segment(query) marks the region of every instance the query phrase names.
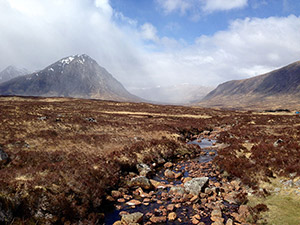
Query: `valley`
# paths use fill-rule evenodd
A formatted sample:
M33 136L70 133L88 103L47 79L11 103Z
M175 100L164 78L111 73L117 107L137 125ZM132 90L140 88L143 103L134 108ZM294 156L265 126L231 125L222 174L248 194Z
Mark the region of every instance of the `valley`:
M145 224L160 223L179 224L185 220L187 224L216 224L270 223L275 224L292 224L300 218L297 208L300 197L299 184L299 137L300 118L294 111L288 112L236 111L208 109L194 106L190 107L68 98L22 97L9 96L0 98L1 145L0 196L1 207L0 221L5 224L78 224L104 224L109 213L104 209L117 206L122 213L106 224L127 224L123 221L143 205L149 213L143 213L142 217ZM190 179L209 177L208 183L198 192L189 193L184 184ZM215 140L216 144L207 150L186 142L203 138ZM202 164L196 163L198 159L208 154L212 156L211 160ZM150 174L139 171L139 165L147 165L151 170ZM150 187L134 180L140 177L150 182ZM179 195L170 191L172 188L179 191ZM147 203L155 207L147 209ZM281 204L285 204L285 209L281 209ZM234 204L234 208L230 209L230 204ZM120 206L122 202L128 206ZM161 177L158 182L156 176Z

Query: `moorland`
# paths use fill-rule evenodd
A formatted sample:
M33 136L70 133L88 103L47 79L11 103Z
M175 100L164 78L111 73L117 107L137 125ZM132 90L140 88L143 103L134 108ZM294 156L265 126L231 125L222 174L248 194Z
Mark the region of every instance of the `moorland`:
M250 207L251 218L245 218L245 222L252 223L287 224L296 224L300 219L299 211L300 185L299 177L300 173L299 154L300 117L292 111L247 111L219 110L195 107L156 105L145 103L134 103L68 98L55 98L2 96L0 100L0 122L1 126L0 139L1 148L0 173L0 219L3 224L77 224L101 224L105 216L104 210L112 190L118 190L124 177L130 174L138 174L137 165L142 163L155 166L161 162L173 162L180 158L192 159L201 153L201 149L193 145L187 145L186 142L202 135L216 140L223 147L218 149L212 164L223 182L238 180L246 190L246 199L242 202ZM232 217L234 224L242 223ZM201 198L197 200L201 204Z

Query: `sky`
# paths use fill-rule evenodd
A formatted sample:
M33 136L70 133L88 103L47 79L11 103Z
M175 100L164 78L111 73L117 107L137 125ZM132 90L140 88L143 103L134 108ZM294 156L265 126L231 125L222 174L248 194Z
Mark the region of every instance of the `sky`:
M300 60L300 1L296 0L25 0L0 0L0 71L10 65L26 68L33 71L42 69L62 58L76 54L87 54L96 60L100 66L104 67L128 89L144 87L165 86L186 83L208 86L216 86L221 83L229 80L244 79L270 71L296 61Z

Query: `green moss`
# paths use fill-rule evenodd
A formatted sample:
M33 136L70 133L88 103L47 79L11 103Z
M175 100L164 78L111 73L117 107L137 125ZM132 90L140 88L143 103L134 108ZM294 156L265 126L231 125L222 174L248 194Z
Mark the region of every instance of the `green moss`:
M273 194L264 199L252 198L250 201L251 206L252 205L260 203L263 203L267 205L269 209L267 212L261 214L261 219L258 224L262 224L283 225L281 224L290 225L298 225L300 220L300 204L299 197L292 194L287 195L280 193L278 194Z

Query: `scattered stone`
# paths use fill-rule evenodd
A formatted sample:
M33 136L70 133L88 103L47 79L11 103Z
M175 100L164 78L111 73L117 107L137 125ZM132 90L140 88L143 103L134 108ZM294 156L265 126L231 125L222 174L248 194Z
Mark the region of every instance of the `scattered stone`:
M233 220L230 218L229 218L226 223L226 225L233 225Z
M182 182L183 183L185 183L192 180L194 178L190 177L187 177L183 179Z
M199 194L205 186L208 183L209 179L208 177L199 177L197 178L193 178L193 179L189 181L184 184L185 191L194 195L199 195Z
M108 195L107 197L106 195L106 200L112 202L116 201L115 200L113 197Z
M161 158L159 158L157 162L158 165L161 165L165 163L165 159Z
M174 164L170 162L166 162L164 165L165 168L171 168L173 165Z
M38 117L38 121L39 120L43 121L47 119L47 117L45 116L41 116L43 117Z
M132 178L128 185L130 187L132 187L137 186L142 188L148 190L152 188L152 186L149 179L144 176L137 176L139 177Z
M160 182L156 181L152 179L150 179L150 181L151 185L155 187L156 189L161 188L165 188L164 184L163 184Z
M168 212L169 211L173 211L175 206L174 204L169 204L167 207Z
M176 220L177 216L178 215L174 212L170 212L172 213L169 213L168 218L169 221L173 221Z
M122 195L120 191L113 190L112 192L111 190L111 196L114 198L120 198Z
M136 166L140 176L147 176L152 172L151 168L146 164L142 163L141 164L137 164L137 166Z
M123 198L119 198L117 201L120 203L124 203L126 200Z
M141 204L142 203L138 200L133 199L133 200L128 201L126 204L127 205L132 206L136 206Z
M154 223L165 223L167 221L167 217L165 216L152 216L150 219L151 222Z
M235 192L232 192L228 194L226 196L225 194L224 200L228 202L230 204L237 204L237 202L235 198L236 194Z
M175 180L176 179L177 179L183 176L184 175L180 172L178 173L174 173Z
M139 212L136 212L131 214L125 215L123 215L121 221L121 222L125 224L138 223L142 222L143 216L143 214Z
M171 188L169 192L169 194L178 195L183 196L185 192L185 189L182 187L178 186L175 186L171 187Z
M175 176L174 172L169 169L166 169L164 173L164 175L166 178L170 178L171 179L175 178Z
M199 196L198 195L194 195L190 200L190 202L197 202L199 200Z

